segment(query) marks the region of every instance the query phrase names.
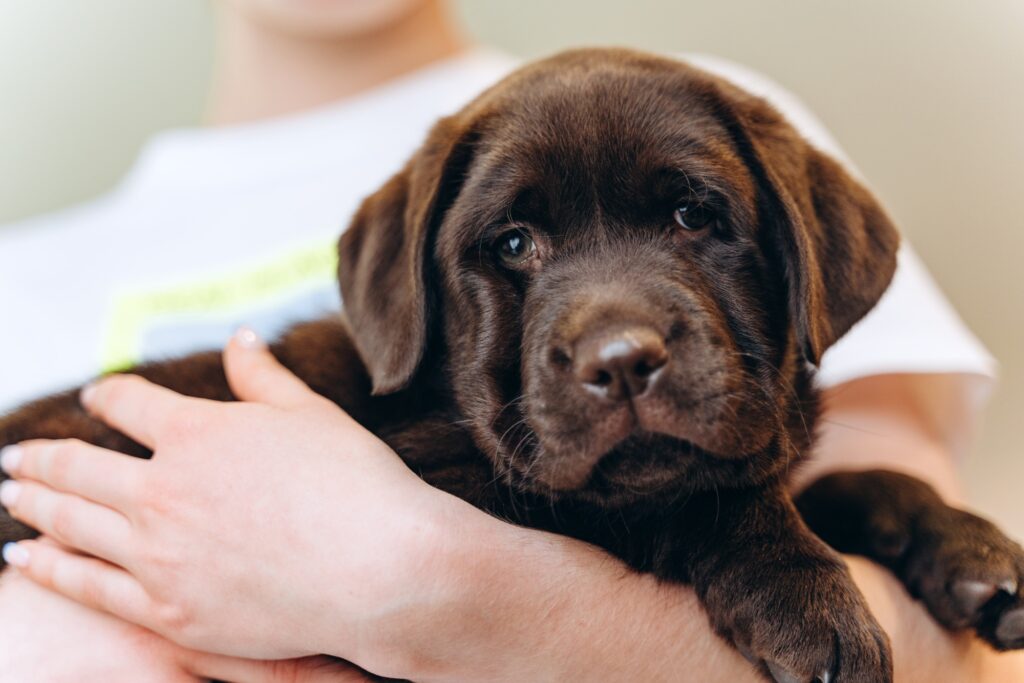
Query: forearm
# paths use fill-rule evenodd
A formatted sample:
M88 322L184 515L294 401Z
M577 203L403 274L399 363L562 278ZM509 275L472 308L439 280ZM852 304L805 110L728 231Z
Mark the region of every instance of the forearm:
M404 623L379 660L393 674L424 681L619 680L761 681L750 665L713 632L691 588L658 583L653 577L632 572L617 560L576 540L504 524L467 507L467 514L458 514L438 531L448 549L438 553L450 588L438 591L440 608L425 623ZM899 378L845 388L831 397L818 453L796 484L806 484L831 471L882 467L904 471L928 482L953 504L962 500L953 459L939 436L924 428ZM848 558L851 572L892 642L897 678L902 683L1024 680L1024 654L995 654L974 637L945 632L886 570L862 558Z
M446 561L454 589L439 617L408 634L404 641L408 677L418 681L670 681L678 683L757 682L762 680L742 657L711 631L706 616L691 588L659 583L652 575L638 574L610 555L574 539L515 526L483 516L462 527Z
M959 474L948 445L932 422L942 416L923 415L917 397L923 391L951 391L949 383L957 381L954 377L931 375L914 376L900 375L885 375L856 380L827 391L824 397L825 408L813 457L797 471L792 483L795 490L800 490L821 477L832 472L881 468L904 472L930 484L950 504L963 505L964 495Z
M451 589L438 594L440 608L429 611L434 617L422 623L407 623L393 630L384 661L358 662L374 670L419 681L616 681L629 680L716 683L763 680L737 652L714 634L691 587L660 583L651 576L633 572L615 558L573 539L513 526L486 517L473 517L454 534L459 540L444 552ZM1024 679L1024 654L997 654L967 635L953 635L941 629L886 570L862 558L848 558L851 573L892 642L897 680L903 683L982 683Z

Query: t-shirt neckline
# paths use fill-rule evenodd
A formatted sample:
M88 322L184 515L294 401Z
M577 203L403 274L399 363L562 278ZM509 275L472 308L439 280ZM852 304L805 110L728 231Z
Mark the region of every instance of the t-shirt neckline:
M514 58L494 50L474 47L451 57L437 61L351 97L312 109L271 119L219 127L186 127L165 130L153 136L144 146L134 165L119 185L117 193L124 198L207 189L221 191L230 186L243 186L276 178L316 172L324 167L352 157L375 143L364 131L386 129L393 121L395 134L402 134L410 116L407 108L419 105L430 111L451 101L456 107L472 95L467 90L481 90L516 65Z

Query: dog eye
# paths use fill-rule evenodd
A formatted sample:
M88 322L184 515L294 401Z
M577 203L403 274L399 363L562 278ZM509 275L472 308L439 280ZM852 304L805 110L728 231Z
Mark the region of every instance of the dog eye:
M677 223L686 230L695 231L708 227L716 218L716 214L713 210L702 204L686 204L674 210L674 218Z
M524 264L536 255L536 245L532 238L522 229L513 229L503 234L496 242L496 248L497 254L502 263L510 267L516 267Z

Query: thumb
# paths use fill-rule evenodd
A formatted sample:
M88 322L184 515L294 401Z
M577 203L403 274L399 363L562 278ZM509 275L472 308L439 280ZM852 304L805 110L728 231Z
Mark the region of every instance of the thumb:
M292 408L316 402L320 399L308 386L281 364L273 355L267 346L254 331L243 326L232 337L224 351L224 366L230 388L237 398L244 401L257 402L283 408Z
M367 675L352 665L324 656L314 656L290 660L251 660L194 651L184 651L178 658L191 674L209 679L248 683L370 683Z

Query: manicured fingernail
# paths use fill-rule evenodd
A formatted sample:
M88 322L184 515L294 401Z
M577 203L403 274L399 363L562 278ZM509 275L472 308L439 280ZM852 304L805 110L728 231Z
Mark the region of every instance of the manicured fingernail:
M256 332L247 326L243 326L236 331L235 338L240 346L247 349L254 349L261 348L264 344Z
M92 402L95 396L96 390L95 382L88 384L80 391L80 401L83 405L88 407Z
M16 503L21 491L21 485L16 481L8 479L0 483L0 505L9 509Z
M9 542L3 545L2 556L5 562L10 565L16 567L24 567L28 565L29 559L29 555L28 551L17 543Z
M16 445L9 445L0 450L0 469L10 475L14 475L22 459L23 452L20 446Z

